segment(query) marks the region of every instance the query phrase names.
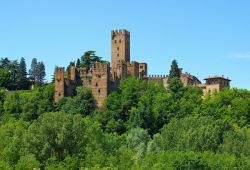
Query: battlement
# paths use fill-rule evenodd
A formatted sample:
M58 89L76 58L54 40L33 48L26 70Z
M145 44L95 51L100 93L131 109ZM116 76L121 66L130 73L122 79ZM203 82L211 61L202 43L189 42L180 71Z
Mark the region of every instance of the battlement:
M149 80L151 78L165 78L169 76L166 75L150 75L148 76Z
M118 35L130 35L130 32L125 29L121 30L112 30L112 34L113 36Z
M100 70L109 69L110 65L110 63L109 62L106 62L102 63L94 63L93 67L91 68L94 70Z
M56 65L55 70L55 72L64 72L65 70L65 68L63 67L57 67Z

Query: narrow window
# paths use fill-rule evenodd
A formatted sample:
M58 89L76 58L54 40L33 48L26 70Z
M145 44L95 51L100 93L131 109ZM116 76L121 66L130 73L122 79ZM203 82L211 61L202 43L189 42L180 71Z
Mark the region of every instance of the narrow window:
M119 41L121 44L121 39Z
M101 91L99 88L98 91L99 95Z
M117 57L119 57L119 53L118 52Z
M116 44L116 39L115 42Z
M117 47L117 51L119 51L119 47Z
M96 86L98 86L98 83L96 83Z

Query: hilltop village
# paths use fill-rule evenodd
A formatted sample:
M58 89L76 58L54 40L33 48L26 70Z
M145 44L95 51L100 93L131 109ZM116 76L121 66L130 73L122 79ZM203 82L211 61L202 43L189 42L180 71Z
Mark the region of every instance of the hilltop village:
M165 88L169 87L168 86L168 75L148 75L148 64L143 62L131 61L130 58L130 32L126 30L112 30L111 33L111 40L112 44L111 53L111 66L109 62L94 63L92 68L88 69L84 68L79 68L74 65L70 65L69 69L66 71L64 67L55 67L55 92L54 97L55 101L59 101L62 98L66 96L71 96L75 95L75 91L77 86L85 86L91 88L95 100L96 106L100 108L110 92L115 91L119 85L120 80L129 76L133 76L150 81L157 82L157 83L162 82ZM204 79L205 83L204 84L195 76L188 73L182 73L182 69L180 69L181 73L181 77L180 78L185 87L188 85L201 87L204 93L211 93L216 91L220 91L221 89L230 87L230 79L223 76L211 76Z

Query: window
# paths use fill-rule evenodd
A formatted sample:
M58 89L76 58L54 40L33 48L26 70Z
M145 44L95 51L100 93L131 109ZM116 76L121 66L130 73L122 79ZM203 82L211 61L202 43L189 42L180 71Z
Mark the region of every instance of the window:
M99 95L101 91L99 88L98 91Z
M141 69L143 69L143 66L140 66Z
M118 52L117 57L119 57L119 53Z
M116 39L114 42L116 43Z
M117 51L119 51L119 47L117 47Z
M122 40L120 38L119 42L120 44Z
M98 83L96 83L96 86L98 86Z

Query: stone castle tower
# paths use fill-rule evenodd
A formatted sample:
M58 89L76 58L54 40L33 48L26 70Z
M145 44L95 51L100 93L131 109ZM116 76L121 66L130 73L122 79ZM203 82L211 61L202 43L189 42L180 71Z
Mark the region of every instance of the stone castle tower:
M113 75L118 72L118 64L120 64L130 62L130 32L129 32L126 30L116 30L111 32L111 42L112 50L111 54L112 66L112 73Z

